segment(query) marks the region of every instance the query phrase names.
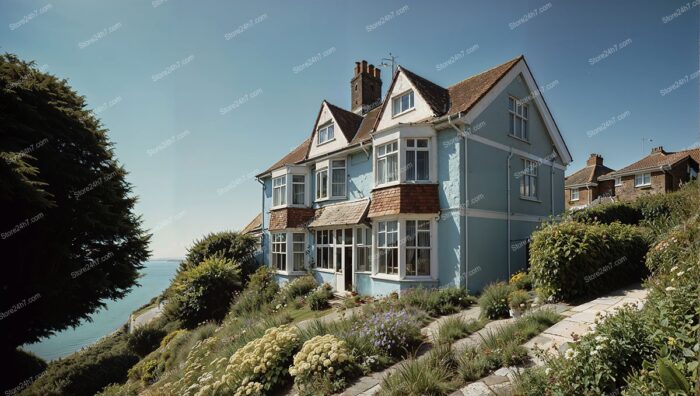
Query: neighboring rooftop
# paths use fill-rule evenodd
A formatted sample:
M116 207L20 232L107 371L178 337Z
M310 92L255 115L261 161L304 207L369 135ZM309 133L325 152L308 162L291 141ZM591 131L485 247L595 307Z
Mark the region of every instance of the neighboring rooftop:
M255 234L261 232L262 228L262 215L263 214L259 213L239 232L242 234Z
M614 170L604 165L603 164L603 157L597 154L591 154L585 167L565 178L565 187L578 186L592 184L597 182L598 177L614 172Z
M666 152L661 145L660 147L653 148L651 153L645 157L617 171L608 174L606 178L611 178L618 175L622 175L644 170L652 170L667 166L671 166L687 157L691 157L696 163L700 163L700 148L679 151L677 152Z

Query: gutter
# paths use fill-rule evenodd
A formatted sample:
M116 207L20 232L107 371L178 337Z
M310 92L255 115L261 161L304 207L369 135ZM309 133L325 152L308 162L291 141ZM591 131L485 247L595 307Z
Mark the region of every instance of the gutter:
M465 253L465 290L468 290L469 275L469 267L468 246L469 242L468 235L468 221L469 217L468 212L469 207L468 206L469 201L468 190L468 163L467 158L468 136L464 136L464 163L465 207L464 247ZM446 118L448 124L460 135L465 133L453 123L450 114ZM461 118L462 114L461 112L456 115L457 119Z

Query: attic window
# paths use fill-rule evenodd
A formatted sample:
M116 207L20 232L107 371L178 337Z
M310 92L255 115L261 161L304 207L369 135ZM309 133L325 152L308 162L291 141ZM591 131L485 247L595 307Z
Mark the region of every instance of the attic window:
M392 115L396 116L414 108L414 92L411 90L401 95L397 96L392 99Z
M526 141L529 139L528 126L528 106L521 101L512 97L509 97L509 131L510 135Z
M318 138L318 143L319 145L334 140L334 124L331 124L319 129L317 134Z

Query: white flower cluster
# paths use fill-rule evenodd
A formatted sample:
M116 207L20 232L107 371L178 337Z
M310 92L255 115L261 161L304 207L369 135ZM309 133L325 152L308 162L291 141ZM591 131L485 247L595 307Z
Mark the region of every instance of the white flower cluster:
M294 357L294 364L289 370L290 374L296 378L309 377L315 374L323 374L328 373L339 376L343 373L342 367L352 361L352 357L345 342L332 335L328 334L323 336L317 336L305 342L300 351Z

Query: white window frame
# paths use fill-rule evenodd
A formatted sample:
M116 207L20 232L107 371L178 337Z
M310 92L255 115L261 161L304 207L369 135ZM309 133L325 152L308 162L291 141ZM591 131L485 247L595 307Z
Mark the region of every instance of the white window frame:
M523 166L520 184L520 197L524 199L537 200L538 198L538 167L538 163L529 159L523 158L522 159Z
M399 158L400 147L399 140L394 140L377 146L376 150L375 171L375 186L381 186L400 182ZM391 156L395 156L395 161L394 161L396 168L393 173L394 177L392 180L388 180L389 170L389 159ZM380 180L380 169L383 168L384 180ZM393 151L386 151L390 149Z
M286 180L287 174L279 176L272 179L272 207L281 207L286 206L287 198L287 178Z
M314 235L315 239L315 258L314 263L315 269L323 271L334 272L334 267L335 263L334 258L334 230L324 229L322 230L316 230ZM320 260L319 253L324 249L328 249L327 261ZM324 237L325 233L325 243L323 243Z
M329 168L327 167L316 170L315 175L315 195L316 201L328 199L329 197L328 185L329 183ZM325 173L325 183L323 183L321 175ZM325 188L325 195L322 194Z
M529 142L529 129L528 125L529 113L528 105L522 101L512 96L509 96L508 108L509 118L508 125L509 123L509 135L518 139ZM519 126L519 133L517 126Z
M328 178L329 186L330 198L345 198L347 195L347 159L330 159L330 177ZM336 172L342 172L343 176L342 187L342 194L337 194L333 194L334 186L340 185L340 182L334 182ZM342 167L336 164L342 162Z
M292 205L306 205L306 175L292 174L291 177L292 181L291 198ZM301 185L301 202L298 202L296 198L297 198L295 188ZM295 180L295 178L302 178L301 182Z
M622 186L622 177L620 176L616 177L615 176L614 182L614 186L619 187L617 186Z
M580 199L579 188L574 188L570 190L571 194L571 198L570 201L577 201Z
M647 172L648 173L635 174L635 179L634 184L635 182L635 187L646 187L651 186L651 173ZM641 183L640 183L638 178L641 178Z
M405 244L404 248L405 252L405 277L408 278L430 277L432 270L432 248L431 244L432 236L432 228L431 221L426 219L423 220L409 219L404 221L406 232L406 238L404 238ZM419 253L425 254L427 250L428 266L428 273L418 273L418 261ZM409 267L409 251L413 251L415 263L415 267L412 273ZM421 234L422 236L427 235L427 246L419 244ZM409 227L412 223L415 233L415 237L409 236ZM427 230L424 228L427 223Z
M334 131L334 123L331 122L330 124L320 127L317 132L317 147L335 140Z
M392 98L392 118L400 116L414 109L415 109L415 95L413 90L411 89ZM407 98L407 103L405 109L404 106L403 98ZM398 109L396 108L398 103Z
M271 235L271 264L274 269L278 272L287 272L287 232L272 232ZM282 264L283 268L280 268L280 264Z
M431 138L409 138L405 140L406 147L405 148L405 181L410 182L427 182L431 180L431 167L430 163L431 159L430 148ZM418 153L423 152L427 155L426 161L427 172L424 178L418 178L418 171L417 167L418 161ZM419 148L419 142L425 142L425 146ZM414 165L409 166L409 159L412 159ZM412 178L409 177L412 171Z
M360 227L355 229L355 251L354 255L355 259L355 272L367 273L371 273L372 269L372 245L373 237L372 229L367 227ZM366 257L364 268L360 268L360 257Z
M384 220L377 223L377 235L376 239L377 249L377 261L376 274L398 277L400 276L400 262L399 253L401 244L399 240L399 220ZM389 262L387 253L392 250L395 251L395 262L391 267L391 273L389 267ZM390 245L389 240L390 234L395 234L394 237L396 241L396 245ZM396 228L395 230L389 231L389 224L395 224ZM384 263L382 263L382 259L386 259ZM379 243L383 238L383 243Z
M292 246L291 253L291 260L287 261L292 263L292 272L304 272L306 265L306 233L302 232L291 232L291 242ZM295 240L301 235L301 241ZM298 260L300 256L301 260Z

